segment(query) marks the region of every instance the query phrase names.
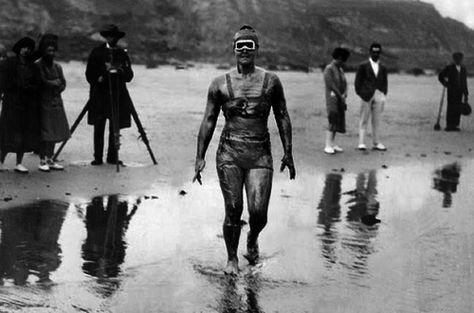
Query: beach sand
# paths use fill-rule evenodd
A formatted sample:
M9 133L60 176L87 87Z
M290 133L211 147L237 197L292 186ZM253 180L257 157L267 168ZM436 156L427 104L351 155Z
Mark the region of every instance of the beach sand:
M225 261L225 249L221 234L223 203L218 184L214 158L223 121L221 116L207 154L202 186L192 183L197 134L205 106L207 88L214 76L224 73L211 65L197 65L184 71L164 66L154 70L135 65L135 78L128 88L159 163L154 166L135 126L122 131L120 157L127 165L117 173L114 165L92 166L92 128L84 119L59 156L65 171L45 173L38 171L38 155L25 155L25 164L31 171L26 176L13 172L14 156L9 155L5 164L9 171L0 173L0 243L14 245L15 229L24 227L12 212L28 212L27 207L60 210L61 214L48 217L34 229L50 228L56 234L44 235L59 245L61 252L46 251L52 258L34 263L55 264L47 270L53 284L45 285L38 281L40 271L26 265L28 284L15 284L14 274L2 274L4 287L0 287L0 310L30 312L70 311L103 312L310 312L472 312L474 305L472 298L473 214L467 209L474 199L470 190L473 174L474 124L471 117L462 118L461 132L433 131L442 89L435 76L390 75L388 98L383 115L381 139L388 151L356 151L359 101L353 90L354 74L348 74L349 89L346 134L338 134L336 140L345 152L331 156L323 153L326 122L322 73L277 72L284 86L293 129L293 151L297 174L296 181L290 181L287 172L278 172L283 150L272 114L269 120L275 171L268 226L263 232L260 244L264 261L254 269L241 258L242 276L230 280L221 274ZM94 243L87 213L93 198L109 203L110 195L117 195L131 212L134 205L139 208L120 231L122 257L114 263L118 273L103 275L85 270L88 239ZM63 65L68 85L63 97L71 125L87 101L88 87L84 78L85 64L72 62ZM446 187L437 176L445 165L461 167L456 182ZM244 252L246 225L239 252ZM7 257L0 255L0 263L6 263ZM474 81L469 80L470 90L474 90Z

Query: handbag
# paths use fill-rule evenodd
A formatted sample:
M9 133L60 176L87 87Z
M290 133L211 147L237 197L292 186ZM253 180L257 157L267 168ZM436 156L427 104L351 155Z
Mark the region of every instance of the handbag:
M467 102L462 102L461 105L460 109L460 113L465 116L469 116L472 112L472 109L469 103Z

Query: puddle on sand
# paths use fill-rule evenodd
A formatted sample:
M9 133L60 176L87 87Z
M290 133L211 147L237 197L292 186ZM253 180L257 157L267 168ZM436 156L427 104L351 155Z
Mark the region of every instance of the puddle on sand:
M167 312L436 312L472 312L474 283L472 272L474 256L474 214L470 211L474 197L471 191L474 162L410 167L393 167L356 173L311 173L309 169L294 183L281 176L276 177L269 212L269 222L260 239L262 261L252 268L241 256L241 273L236 277L228 277L222 272L225 261L225 246L220 236L223 215L222 200L217 181L209 177L204 186L191 185L184 196L170 187L158 187L150 192L158 197L115 195L99 196L87 201L71 203L44 201L0 211L0 312L72 311L99 312ZM248 225L244 223L239 254L243 253Z

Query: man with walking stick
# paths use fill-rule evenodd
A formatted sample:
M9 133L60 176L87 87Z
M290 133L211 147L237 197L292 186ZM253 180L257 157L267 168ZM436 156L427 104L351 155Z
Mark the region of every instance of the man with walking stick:
M133 106L126 84L133 79L133 73L130 60L126 50L117 46L118 41L125 36L125 33L119 29L116 25L110 24L103 27L100 32L100 35L105 38L106 42L95 48L91 52L88 59L86 71L86 78L90 85L90 96L88 104L88 124L94 125L94 158L91 165L103 165L104 136L106 120L109 120L109 131L108 148L106 162L112 164L123 165L118 156L120 129L131 127L131 117Z
M445 67L439 74L438 79L443 86L447 88L448 95L447 100L446 131L460 131L459 125L460 123L461 109L462 103L468 101L467 72L465 67L462 64L463 56L463 52L456 52L452 54L453 63Z

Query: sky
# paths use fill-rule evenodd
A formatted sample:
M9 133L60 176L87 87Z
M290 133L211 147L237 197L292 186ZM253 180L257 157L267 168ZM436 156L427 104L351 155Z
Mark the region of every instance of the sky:
M423 2L433 3L443 17L444 16L453 18L462 22L474 30L474 0L423 0Z

